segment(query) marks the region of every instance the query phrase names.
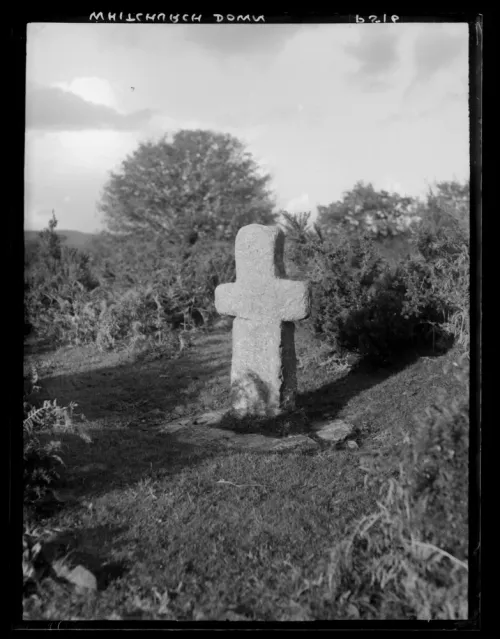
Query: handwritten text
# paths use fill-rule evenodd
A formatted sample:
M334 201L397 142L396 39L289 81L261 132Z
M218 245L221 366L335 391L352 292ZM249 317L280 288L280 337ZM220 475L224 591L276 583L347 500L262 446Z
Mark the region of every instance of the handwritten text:
M356 23L363 23L367 22L372 23L379 23L383 22L384 23L389 22L395 23L399 20L399 16L395 15L387 16L385 13L381 16L371 15L366 18L364 18L358 15L355 16L356 20Z
M90 15L90 21L100 22L105 21L110 22L123 21L131 23L134 22L169 22L174 23L185 22L196 22L201 23L203 17L202 14L176 14L154 13L125 13L121 12L117 13L92 12ZM218 22L266 22L263 15L254 15L212 14L208 20Z

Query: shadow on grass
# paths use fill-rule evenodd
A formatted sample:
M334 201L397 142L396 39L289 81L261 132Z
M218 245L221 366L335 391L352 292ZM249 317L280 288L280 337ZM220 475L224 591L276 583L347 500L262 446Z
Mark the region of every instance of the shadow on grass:
M301 408L310 420L324 417L335 419L347 403L355 396L383 382L387 379L397 374L417 361L422 354L415 351L403 354L389 366L383 368L375 366L366 361L361 361L345 374L317 388L301 393L297 397L297 407Z
M71 362L65 363L68 374L48 375L40 380L40 390L24 398L31 404L38 407L46 400L56 400L58 406L77 405L74 416L75 426L79 427L79 413L86 417L81 427L93 440L89 443L70 431L41 436L41 440L58 439L62 445L61 455L65 465L54 489L70 494L70 501L106 493L111 490L131 486L146 477L175 474L200 462L216 452L210 442L195 442L184 440L181 433L162 432L160 427L180 414L196 412L198 396L206 386L219 376L228 377L223 383L229 385L230 357L226 337L210 336L201 350L188 350L182 358L159 357L147 362L140 355L132 360L89 370L80 370L86 353L74 352L76 372L71 372ZM43 514L47 515L67 506L50 499L42 505ZM205 346L212 351L212 358L208 355Z
M185 409L195 405L198 396L206 384L220 376L229 386L230 359L221 361L220 357L189 353L184 358L158 357L149 360L139 354L133 361L77 372L44 377L40 383L41 389L36 395L27 398L27 401L39 402L45 399L56 399L59 406L66 406L73 402L78 405L78 410L91 420L114 418L120 418L126 421L137 413L137 407L141 406L142 414L148 409L167 414L181 407Z
M309 435L314 432L314 423L326 419L336 419L346 404L355 396L381 383L412 365L422 356L431 357L442 356L449 348L436 352L426 349L408 351L394 358L390 366L378 367L367 361L361 361L345 374L319 387L298 394L296 400L296 408L278 416L262 417L239 417L230 412L226 413L216 427L242 433L256 433L276 438L302 434ZM264 399L268 394L265 383L259 379L253 383Z
M35 512L38 517L49 517L75 505L83 505L82 500L94 499L115 490L123 490L135 485L141 480L158 480L172 476L186 469L194 467L220 453L216 446L211 446L204 442L196 443L184 440L178 433L164 433L145 426L139 429L109 428L91 432L92 442L86 442L74 434L64 433L40 436L41 442L45 439L59 439L62 445L60 453L65 465L59 468L60 478L50 485L56 495L51 491L37 506Z
M181 407L195 413L199 410L196 397L212 379L223 374L222 382L229 389L230 362L227 357L210 356L203 351L189 353L184 359L156 360L143 364L135 362L73 374L49 377L42 380L42 392L36 395L36 402L56 398L61 407L75 401L85 417L101 421L90 433L93 441L89 444L74 435L62 434L63 456L67 467L62 480L72 494L79 498L133 485L143 478L167 476L197 465L208 458L222 453L220 443L205 436L211 425L201 425L199 442L194 432L185 438L182 428L176 432L165 432L154 427L175 419L175 409ZM316 388L310 371L307 382L311 389L297 395L296 409L279 416L242 418L226 413L214 427L244 434L258 434L274 438L312 434L314 423L322 419L335 419L343 408L353 397L391 377L412 364L424 353L414 351L403 355L389 367L379 369L362 362L347 373ZM218 337L213 337L212 345L217 344Z

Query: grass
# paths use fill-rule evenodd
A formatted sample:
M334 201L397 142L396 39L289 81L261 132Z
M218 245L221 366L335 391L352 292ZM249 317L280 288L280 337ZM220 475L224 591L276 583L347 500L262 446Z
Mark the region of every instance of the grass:
M431 591L414 563L414 606L389 605L392 589L387 588L388 605L378 607L355 586L339 579L351 559L340 542L360 542L351 532L357 523L371 521L380 492L380 483L368 481L370 464L376 459L388 482L397 473L405 432L414 429L414 413L437 401L443 390L455 396L460 391L452 376L443 375L443 364L454 359L453 351L441 357L406 356L391 368L377 370L336 361L303 330L297 330L296 340L299 365L299 410L306 419L295 424L295 431L307 432L307 421L338 417L355 424L356 451L324 447L312 451L271 453L227 450L203 438L189 442L177 433L165 433L156 427L167 420L225 407L227 401L231 350L230 332L202 335L191 349L172 360L115 353L105 355L89 348L68 349L25 358L37 362L44 397L57 397L60 406L74 401L85 414L92 444L69 435L64 438L66 469L57 493L60 501L38 521L41 527L53 532L43 551L53 559L72 553L73 560L89 568L97 578L98 590L85 595L57 579L45 578L37 596L25 601L25 619L127 619L279 621L351 618L407 615L425 618L426 606L418 604L421 589L427 597ZM455 587L459 604L448 615L463 614L463 583L457 577L431 592L433 599L442 598ZM269 424L245 424L245 432L269 432ZM286 429L274 427L273 436L287 435ZM392 515L376 519L386 523Z

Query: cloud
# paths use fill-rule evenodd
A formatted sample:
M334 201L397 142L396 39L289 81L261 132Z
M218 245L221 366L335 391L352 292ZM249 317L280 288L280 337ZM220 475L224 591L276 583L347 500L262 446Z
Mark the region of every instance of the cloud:
M279 52L292 37L305 28L309 28L316 25L286 24L275 25L229 24L216 25L212 24L186 25L183 32L185 40L193 43L222 58L230 56L246 56L250 55L263 56L273 55Z
M419 87L418 80L413 80L404 92L400 106L398 110L379 120L378 124L385 127L397 123L418 123L426 120L429 121L438 119L449 118L458 111L466 114L468 102L468 86L461 82L461 75L466 76L467 72L465 68L461 74L448 78L449 82L438 82L438 86L432 86Z
M35 178L26 180L25 185L25 228L38 230L46 227L54 209L59 228L78 228L82 230L91 231L100 225L100 216L96 212L96 203L100 198L102 188L104 181L102 175L92 175L79 173L56 179L41 181ZM67 193L71 193L70 200Z
M321 104L315 104L311 103L304 105L300 100L304 97L299 97L296 102L292 102L287 105L265 110L259 115L259 121L265 122L267 125L280 126L289 124L291 122L295 122L296 126L305 126L311 129L322 125L329 113L328 108Z
M388 174L381 182L381 190L385 190L391 193L395 193L402 194L406 193L406 191L403 184Z
M395 68L399 59L397 48L398 44L398 35L393 26L376 25L365 27L359 30L360 38L358 42L344 45L344 51L359 63L359 67L354 79L363 81L363 89L374 91L382 90L388 86L384 76Z
M382 118L378 121L378 125L381 126L386 127L394 124L413 123L427 119L437 114L439 114L449 105L450 101L449 97L445 96L441 100L430 105L419 108L415 107L409 109L397 111Z
M65 91L76 95L89 102L106 106L114 109L119 110L115 94L111 85L106 79L95 77L78 77L74 78L69 82L56 82L52 86L60 88Z
M468 47L468 40L466 36L466 32L458 33L453 29L454 32L450 32L450 25L427 25L417 37L415 42L414 51L414 57L416 69L416 81L428 80L440 71L449 68L453 63Z
M26 229L33 230L41 230L47 226L49 221L52 217L52 213L53 209L40 207L38 206L36 207L32 207L29 209L25 209L24 220L24 224Z
M284 208L287 212L294 214L306 211L311 211L315 206L310 199L309 194L303 192L301 195L292 199L288 201Z
M70 91L66 91L59 87L35 86L27 86L26 99L26 127L30 129L60 131L76 131L102 129L125 131L132 131L139 128L150 119L153 114L151 110L145 109L128 114L122 114L113 108L86 100Z
M245 145L250 145L261 138L266 133L266 127L258 124L238 125L235 119L234 123L226 118L218 118L214 119L202 118L175 118L164 112L158 111L151 118L146 126L142 128L141 133L144 137L155 142L167 133L172 133L181 130L206 130L218 133L229 134L235 137Z

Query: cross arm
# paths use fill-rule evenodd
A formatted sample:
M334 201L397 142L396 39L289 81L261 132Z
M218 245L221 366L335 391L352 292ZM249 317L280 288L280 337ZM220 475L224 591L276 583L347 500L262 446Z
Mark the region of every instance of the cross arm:
M310 287L308 283L304 282L277 278L268 280L257 288L253 288L250 283L238 282L219 285L215 291L215 305L218 312L223 315L229 315L249 319L268 319L280 321L295 321L306 319L310 313Z

